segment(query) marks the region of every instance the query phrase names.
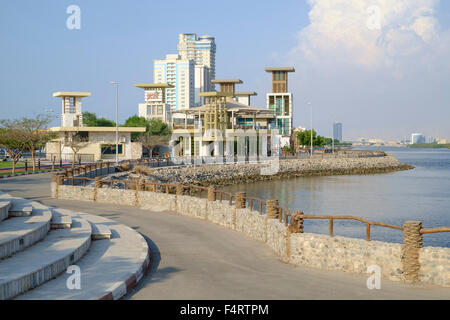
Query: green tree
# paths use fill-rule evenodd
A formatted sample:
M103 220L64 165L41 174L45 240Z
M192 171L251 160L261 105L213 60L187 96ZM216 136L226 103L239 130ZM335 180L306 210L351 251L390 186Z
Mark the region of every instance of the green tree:
M27 147L26 133L20 120L0 120L0 146L6 148L9 155L12 161L12 173L15 174L15 168L18 161Z
M135 115L128 118L122 126L127 127L146 127L146 133L157 136L166 136L170 134L170 131L168 125L159 119L151 119L149 122L146 118ZM131 133L131 137L135 142L142 133Z
M311 130L305 130L307 131L298 132L297 134L298 144L303 146L306 148L311 145ZM315 130L312 130L313 144L313 146L319 146L321 147L325 145L325 138L321 136L318 136Z
M115 127L115 122L107 119L103 117L97 118L96 114L94 113L87 112L83 112L83 124L88 127Z
M331 146L333 142L332 138L325 138L325 145L329 145ZM334 139L334 144L337 145L341 142L337 139Z
M57 137L57 133L47 130L47 127L51 120L50 116L46 115L37 115L35 119L24 118L20 121L20 125L24 131L24 138L26 142L26 149L31 152L32 157L32 161L33 171L37 170L36 169L36 149L44 146L49 141Z

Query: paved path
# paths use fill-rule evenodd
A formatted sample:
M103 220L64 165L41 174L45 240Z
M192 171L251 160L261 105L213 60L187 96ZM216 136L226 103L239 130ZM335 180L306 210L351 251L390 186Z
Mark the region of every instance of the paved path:
M319 270L285 264L264 244L250 239L239 233L204 221L173 214L144 211L133 207L51 199L49 190L50 174L0 179L0 190L10 193L15 196L27 198L49 205L96 214L112 219L132 227L145 236L152 251L154 263L150 273L127 298L132 299L322 299L450 299L450 289L431 286L413 286L382 280L382 290L367 290L366 285L366 276L338 272Z

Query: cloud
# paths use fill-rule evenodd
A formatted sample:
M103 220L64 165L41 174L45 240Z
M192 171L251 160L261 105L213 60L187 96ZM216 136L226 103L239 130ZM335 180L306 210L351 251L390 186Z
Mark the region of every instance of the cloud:
M416 130L435 135L446 135L450 137L450 128L447 123L450 118L450 94L447 89L450 84L450 31L442 30L435 13L440 2L436 0L307 0L310 6L309 17L309 24L297 32L295 45L287 55L286 61L296 67L296 75L292 77L291 86L296 97L298 111L294 118L296 124L307 125L303 119L305 112L302 108L306 101L312 101L317 107L316 122L326 135L331 127L330 122L336 118L344 122L344 129L358 137L358 133L375 137L396 138L405 136Z
M403 64L403 59L416 57L425 54L447 36L439 30L439 24L434 14L438 2L433 0L308 0L311 7L309 14L310 24L298 33L298 45L291 51L291 56L300 56L307 62L328 66L338 63L354 65L366 70L374 70L387 67L391 68Z

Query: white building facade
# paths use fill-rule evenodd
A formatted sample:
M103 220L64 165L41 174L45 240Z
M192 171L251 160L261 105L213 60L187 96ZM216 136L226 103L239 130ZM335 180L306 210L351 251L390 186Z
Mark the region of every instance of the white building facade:
M205 81L203 85L205 88L204 92L213 91L215 88L211 81L215 79L215 59L216 49L215 38L208 35L204 35L197 38L197 35L193 33L187 33L183 34L179 34L178 52L182 59L193 60L196 66L203 66L207 68L209 76L204 78Z
M195 93L194 84L195 68L193 60L185 59L181 58L181 56L177 54L168 54L164 60L154 60L154 83L166 83L172 85L174 88L168 88L165 93L165 101L170 107L172 111L184 109L194 106L195 102Z

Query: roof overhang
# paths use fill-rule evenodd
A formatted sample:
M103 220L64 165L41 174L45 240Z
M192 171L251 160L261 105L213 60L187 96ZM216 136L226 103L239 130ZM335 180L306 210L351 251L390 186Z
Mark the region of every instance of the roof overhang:
M235 96L256 96L257 94L258 93L251 91L247 91L249 92L237 92L236 91Z
M242 80L238 79L219 79L215 80L210 81L215 84L230 83L238 84L242 84L243 82Z
M114 132L116 131L116 127L52 127L48 130L55 132ZM134 133L145 132L147 128L143 127L118 127L118 131L124 133Z
M295 72L295 69L292 67L266 67L265 70L267 72L274 72L278 71L291 72Z
M89 92L55 92L54 94L53 92L53 97L87 97L91 95L91 93Z
M146 89L159 88L175 88L175 86L165 83L150 83L146 84L145 83L141 84L135 84L135 87Z

